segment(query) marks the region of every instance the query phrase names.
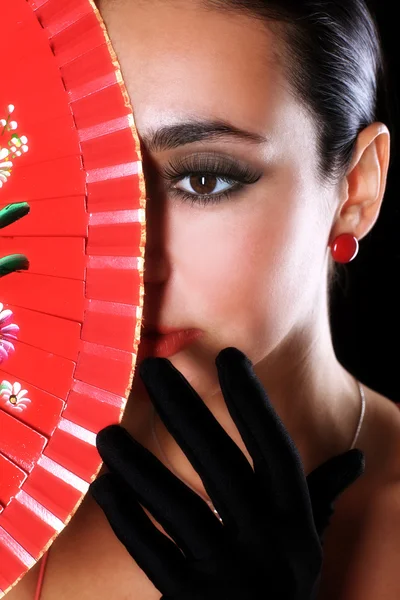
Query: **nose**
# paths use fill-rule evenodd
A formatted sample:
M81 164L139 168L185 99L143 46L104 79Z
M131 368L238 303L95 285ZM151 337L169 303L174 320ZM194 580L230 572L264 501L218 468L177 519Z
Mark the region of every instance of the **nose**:
M162 253L151 251L146 250L145 254L144 265L144 284L162 284L167 280L169 271L165 257L160 254Z
M165 222L159 209L159 203L152 197L147 196L146 201L145 217L146 219L146 236L144 256L144 283L163 283L168 278L169 270L167 258L167 254L165 230Z
M169 273L169 268L167 258L166 236L167 220L165 190L163 189L162 180L156 161L147 150L143 142L141 146L142 156L142 164L145 183L146 195L146 206L145 210L146 222L146 237L144 263L144 283L159 284L163 283L167 280Z

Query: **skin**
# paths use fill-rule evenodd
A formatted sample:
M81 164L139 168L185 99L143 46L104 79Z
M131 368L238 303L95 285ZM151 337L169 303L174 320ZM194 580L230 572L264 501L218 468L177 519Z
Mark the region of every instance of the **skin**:
M221 348L236 346L252 360L257 374L299 450L307 472L328 457L350 448L360 414L360 398L355 380L337 361L332 345L326 300L329 245L340 233L351 232L360 240L369 232L378 217L387 177L390 137L386 125L375 122L360 133L348 176L334 185L321 182L317 172L316 126L291 91L273 49L277 47L276 36L254 19L240 15L205 11L197 2L137 2L101 0L99 8L119 60L134 111L136 126L143 145L144 170L148 186L144 322L186 328L199 328L205 333L189 347L168 359L185 376L229 434L251 460L227 410L219 386L214 360ZM173 160L212 152L244 163L261 175L257 183L248 186L239 194L212 206L191 205L173 194L172 184L158 175ZM148 146L149 133L161 126L178 123L190 117L219 118L268 138L262 145L228 138L197 142L160 152ZM123 425L157 454L144 420L137 427L147 394L137 372ZM198 489L203 489L199 477L158 417L155 428L165 453L177 472ZM174 185L194 195L205 194L186 175ZM233 186L218 180L218 190ZM217 189L208 178L208 191Z
M306 474L331 457L350 449L360 414L360 399L355 379L338 362L332 345L326 297L330 244L339 234L350 232L362 241L378 218L386 182L389 159L390 135L384 123L373 123L360 133L347 176L333 186L318 179L315 124L293 95L274 52L279 43L273 33L249 17L204 10L196 1L102 0L98 5L117 55L132 104L143 151L143 164L148 188L144 323L203 330L203 336L168 360L182 373L245 455L253 462L228 412L218 384L215 359L221 349L234 345L246 354L299 451ZM88 493L74 519L52 546L43 598L70 598L79 588L80 598L137 597L143 600L156 600L160 595L114 535L102 511ZM183 202L159 174L173 160L212 152L234 162L240 161L260 175L258 182L218 204L205 206ZM361 478L340 503L326 543L327 573L321 599L365 600L367 595L340 595L337 587L349 563L348 549L342 540L350 534L349 515L360 514L360 498L369 498L371 479ZM388 439L399 439L400 423L395 406L366 387L367 410L357 445L365 452L369 472L381 476L395 447ZM163 151L152 149L148 141L151 131L166 125L176 124L189 118L220 119L269 139L261 145L231 138L198 142ZM151 402L137 372L122 423L135 438L164 462L150 433ZM206 498L203 483L176 442L157 416L156 431L165 454L176 473ZM38 563L9 595L16 600L32 599L38 574ZM195 195L199 194L186 176L174 185ZM217 181L218 192L234 184ZM216 193L208 177L208 193ZM155 526L162 528L145 508ZM395 565L393 581L398 579Z

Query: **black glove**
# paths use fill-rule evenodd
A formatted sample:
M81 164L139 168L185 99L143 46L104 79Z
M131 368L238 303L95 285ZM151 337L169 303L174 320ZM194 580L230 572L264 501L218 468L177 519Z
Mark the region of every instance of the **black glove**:
M90 485L90 491L105 513L116 535L162 595L162 600L310 600L316 598L321 572L323 553L323 533L329 523L335 499L364 472L364 455L359 449L353 449L324 463L306 478L299 453L256 376L248 358L236 348L230 347L221 351L216 359L220 386L229 411L254 462L254 470L243 453L221 426L185 378L166 358L147 358L140 364L139 373L161 418L200 476L207 492L223 521L219 521L204 501L173 474L150 452L130 436L123 427L116 425L107 426L97 435L97 448L110 472L102 475ZM140 504L149 511L176 543L172 541L154 526Z

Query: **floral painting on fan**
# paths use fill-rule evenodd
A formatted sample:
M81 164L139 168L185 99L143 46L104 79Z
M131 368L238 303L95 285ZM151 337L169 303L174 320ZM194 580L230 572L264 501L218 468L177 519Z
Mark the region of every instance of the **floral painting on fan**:
M15 120L10 120L11 116L15 109L14 104L9 104L7 108L8 113L6 118L0 120L0 190L12 174L13 163L13 159L20 156L28 151L27 138L25 135L19 136L16 132L18 124ZM0 229L4 228L29 213L30 208L28 202L16 202L7 205L0 210ZM29 265L27 257L21 254L13 254L0 258L0 277L21 269L28 269ZM6 132L12 132L4 147L2 144L1 136L5 136ZM0 339L0 346L2 346L2 336ZM2 361L0 356L0 363Z
M13 165L13 159L20 156L28 151L27 136L19 136L16 131L19 124L14 120L10 120L11 116L15 109L14 105L9 104L7 108L8 113L6 118L0 120L1 136L5 136L6 132L12 132L7 142L7 147L2 145L0 140L0 189L11 175ZM13 341L17 339L16 335L19 330L19 326L12 322L13 314L10 309L5 309L3 303L0 302L0 364L6 360L15 349ZM3 379L0 385L0 404L9 403L16 411L22 411L30 400L24 397L28 390L23 390L19 382L11 383ZM8 205L0 210L0 228L3 228L24 216L29 212L29 205L25 202L17 202ZM0 258L0 276L22 269L27 269L29 265L28 258L20 254L14 254Z
M19 136L16 132L11 134L11 136L7 143L8 148L2 146L1 141L0 142L0 188L6 183L11 174L13 163L11 159L13 159L28 151L27 141L28 143L27 136ZM14 105L11 104L7 106L8 113L7 117L0 120L1 131L0 135L4 136L6 132L12 131L16 131L18 125L15 120L10 121L10 118L15 109Z
M0 598L6 595L41 558L78 509L103 464L95 443L98 430L121 421L127 401L137 358L143 320L146 191L140 141L121 69L94 0L53 1L21 0L0 0L3 5L0 53L8 58L0 89L0 543Z

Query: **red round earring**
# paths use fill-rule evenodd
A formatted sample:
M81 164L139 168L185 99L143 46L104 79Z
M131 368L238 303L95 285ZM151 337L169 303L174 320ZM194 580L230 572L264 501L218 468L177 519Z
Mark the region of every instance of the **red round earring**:
M359 248L359 244L357 239L354 235L347 233L340 235L336 237L331 246L331 253L333 258L336 262L343 263L347 263L353 260L356 256L358 252Z

